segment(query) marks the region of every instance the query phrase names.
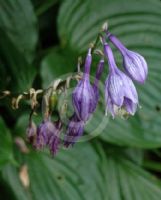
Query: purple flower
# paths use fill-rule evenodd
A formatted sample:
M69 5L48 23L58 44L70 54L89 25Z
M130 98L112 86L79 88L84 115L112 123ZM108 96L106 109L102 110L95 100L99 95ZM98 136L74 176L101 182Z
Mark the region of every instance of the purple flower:
M143 56L142 56L135 52L128 50L115 36L108 33L110 35L108 36L110 40L116 47L121 53L123 57L123 64L126 72L129 77L138 82L142 84L144 83L147 77L148 71L147 63L146 62Z
M33 144L35 140L36 136L37 128L34 122L32 121L30 121L26 131L27 136L27 140L31 143Z
M96 108L98 103L99 97L99 89L98 84L99 86L99 81L101 77L104 67L104 59L101 59L98 65L96 74L93 86L92 86L94 91L94 95L95 95L93 107L92 111L93 113Z
M35 145L37 149L41 149L45 147L45 146L49 144L49 141L51 137L55 132L55 128L56 129L54 124L52 123L50 119L46 119L48 120L44 120L38 127L37 132L36 144Z
M77 116L80 121L84 121L84 122L88 120L92 112L94 100L94 92L92 86L91 86L89 77L91 62L92 62L91 49L89 49L85 62L85 67L84 74L82 79L78 84L73 92L72 97L73 104L75 112Z
M114 119L114 116L124 109L128 114L134 115L134 112L135 114L138 103L138 97L137 92L133 83L131 79L121 71L117 68L112 51L110 47L106 42L104 45L104 52L106 56L108 59L109 67L110 71L105 84L105 90L106 110L106 115L108 111L112 114L112 115Z
M68 125L64 141L64 145L65 147L69 147L70 145L74 145L76 141L77 141L80 136L82 136L84 129L85 122L84 124L84 122L79 120L76 114L74 114L71 118L71 119Z
M58 122L55 123L55 131L54 129L53 133L50 138L49 143L49 148L52 155L56 155L57 152L59 148L59 146L61 142L60 136L62 124L59 120Z

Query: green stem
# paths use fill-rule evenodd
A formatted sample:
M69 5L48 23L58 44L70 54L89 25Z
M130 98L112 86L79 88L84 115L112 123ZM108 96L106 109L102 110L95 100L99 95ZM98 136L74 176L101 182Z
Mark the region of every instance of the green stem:
M92 48L91 53L93 53L93 52L97 46L97 45L100 40L101 33L100 32L97 36L97 37L94 43Z

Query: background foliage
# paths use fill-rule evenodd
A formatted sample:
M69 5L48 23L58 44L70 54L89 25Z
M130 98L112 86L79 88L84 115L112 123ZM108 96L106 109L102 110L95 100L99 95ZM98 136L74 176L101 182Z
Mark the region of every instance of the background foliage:
M110 31L117 35L131 50L136 50L146 57L149 68L149 76L145 85L141 86L137 85L141 107L135 116L127 120L118 119L109 121L98 137L85 143L80 143L70 150L61 150L55 158L51 157L48 152L39 153L35 152L28 146L31 151L27 152L15 144L17 137L25 138L25 131L27 124L27 115L29 109L26 104L22 105L20 111L11 110L8 100L0 100L0 167L0 199L33 200L128 200L161 200L161 183L160 178L161 164L160 160L161 156L161 88L160 84L161 76L161 0L92 0L50 0L46 1L40 0L0 0L0 91L7 89L17 93L27 90L32 86L36 88L45 87L57 77L75 70L76 63L78 55L84 54L90 42L94 40L103 22L108 20ZM97 124L104 112L102 107L96 113L92 123ZM118 64L122 64L119 55L115 52L119 60Z

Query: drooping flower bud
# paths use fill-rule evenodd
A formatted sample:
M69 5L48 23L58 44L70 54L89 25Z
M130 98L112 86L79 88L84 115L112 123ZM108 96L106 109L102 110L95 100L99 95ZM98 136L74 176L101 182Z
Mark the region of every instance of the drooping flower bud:
M144 57L137 53L129 50L122 44L120 40L113 35L112 34L108 34L110 35L108 36L110 40L116 47L121 53L123 57L123 65L128 76L134 80L142 84L144 83L147 77L148 71L147 63L146 62L144 58Z
M55 131L54 129L53 133L50 138L49 143L49 148L52 155L56 155L57 152L59 148L59 146L61 143L60 135L61 131L61 129L62 125L60 121L59 121L55 123Z
M28 142L31 142L29 143L34 144L36 137L37 128L34 122L32 121L30 121L26 131L27 138Z
M50 119L48 119L44 120L38 127L37 132L36 144L35 147L38 149L42 149L47 145L49 144L49 141L51 137L55 132L55 127L53 123L52 123Z
M99 97L99 81L101 77L104 67L104 59L101 59L98 65L96 74L94 82L92 86L93 88L95 97L94 100L92 112L94 112L94 111L96 108L98 103Z
M79 120L76 114L74 114L71 118L71 119L68 125L64 141L64 145L65 147L69 147L70 145L74 145L76 141L77 141L80 136L82 136L84 129L85 124L84 122Z
M91 86L89 77L91 62L92 62L91 49L89 49L85 62L84 74L82 80L81 79L73 92L72 97L72 98L74 109L77 116L80 121L84 121L84 122L88 120L92 111L93 107L94 99L94 92L92 86Z
M105 91L106 111L106 115L108 111L112 114L113 118L119 111L120 110L124 109L127 113L133 115L135 114L138 103L138 97L136 89L131 79L125 74L120 70L117 68L112 51L110 47L106 42L104 45L104 52L108 60L109 66L109 70L110 68L109 74L106 80L105 87Z

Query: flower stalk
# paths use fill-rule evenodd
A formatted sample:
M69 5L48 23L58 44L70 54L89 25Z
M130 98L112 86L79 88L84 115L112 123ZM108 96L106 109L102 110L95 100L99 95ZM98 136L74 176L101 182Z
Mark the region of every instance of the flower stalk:
M128 49L124 45L118 38L109 32L107 23L104 23L94 42L90 44L85 59L78 57L77 72L73 73L63 80L59 78L55 80L47 89L40 89L36 90L32 87L29 91L16 95L11 93L13 92L6 90L1 92L0 99L9 98L11 99L11 104L13 109L19 109L22 100L29 100L31 109L27 131L27 140L38 150L42 150L47 147L53 156L56 154L62 145L67 148L74 145L78 141L80 137L83 137L83 133L86 125L94 114L98 104L99 104L100 92L100 84L99 84L107 62L108 72L105 84L105 114L110 113L113 118L119 116L123 117L128 115L134 115L137 110L139 102L138 94L133 81L136 81L144 84L148 74L148 68L145 59L139 54ZM123 59L123 64L124 70L120 70L116 63L110 44L111 42L121 54ZM72 113L68 114L68 109L71 105L67 99L67 93L72 81L78 82L71 95L72 103ZM37 125L34 122L32 118L34 114L40 106L41 105L43 118L41 123ZM96 69L92 60L95 56L99 56L99 62ZM95 69L95 75L93 83L91 80L91 69ZM63 102L58 110L61 94L63 97ZM67 119L67 125L64 121L64 115ZM83 72L81 72L82 66L84 66ZM62 135L64 131L66 135Z

